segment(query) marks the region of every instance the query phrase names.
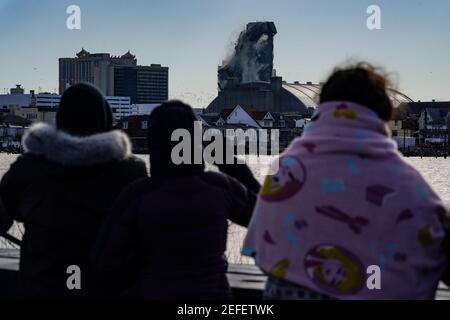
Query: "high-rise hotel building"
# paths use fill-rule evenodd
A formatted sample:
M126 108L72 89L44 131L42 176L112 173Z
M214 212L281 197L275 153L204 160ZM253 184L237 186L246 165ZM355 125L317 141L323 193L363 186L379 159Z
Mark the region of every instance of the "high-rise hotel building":
M98 87L106 96L117 96L130 97L132 104L141 104L160 103L168 99L168 74L169 68L157 64L153 64L149 66L141 66L137 65L137 58L128 51L128 52L121 56L112 56L107 53L98 53L92 54L83 49L73 58L59 58L59 93L61 94L70 85L81 82L88 82Z

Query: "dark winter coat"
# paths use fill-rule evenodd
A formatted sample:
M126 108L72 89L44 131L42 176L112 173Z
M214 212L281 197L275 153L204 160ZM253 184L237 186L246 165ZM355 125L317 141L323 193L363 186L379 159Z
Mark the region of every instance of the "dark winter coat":
M205 172L199 167L197 173L191 172L183 176L173 176L156 173L152 163L152 177L139 180L127 188L117 200L101 233L93 254L94 267L103 278L110 294L120 289L119 279L130 281L129 275L134 273L134 277L128 285L132 297L150 299L225 299L230 297L230 290L226 276L227 262L225 255L228 225L228 219L243 226L247 226L256 200L256 190L250 190L235 179L222 173ZM244 171L251 174L246 166ZM260 184L254 183L257 189ZM252 176L247 180L255 180Z
M0 196L9 215L15 220L24 223L25 232L21 249L20 274L20 291L23 296L33 298L65 298L74 297L83 298L92 296L94 284L88 263L88 257L97 234L112 204L123 188L135 180L147 176L146 164L132 155L129 141L126 135L118 131L113 131L81 137L73 136L46 124L39 124L29 129L24 139L25 153L19 157L2 179L0 186ZM72 265L81 267L81 290L68 290L66 283L68 277L67 268Z

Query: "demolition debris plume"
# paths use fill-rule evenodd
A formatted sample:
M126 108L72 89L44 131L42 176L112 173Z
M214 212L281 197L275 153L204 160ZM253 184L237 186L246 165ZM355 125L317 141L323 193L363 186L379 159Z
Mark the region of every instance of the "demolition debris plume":
M244 29L240 34L231 57L224 61L223 65L219 67L218 74L218 81L219 89L223 90L230 84L230 80L240 83L261 82L269 82L272 75L273 67L273 40L274 36L277 32L274 22L255 22L247 24L245 31Z

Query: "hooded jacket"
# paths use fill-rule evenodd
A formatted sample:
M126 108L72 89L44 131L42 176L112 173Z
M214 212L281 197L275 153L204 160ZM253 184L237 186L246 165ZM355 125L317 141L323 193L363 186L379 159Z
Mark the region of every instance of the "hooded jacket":
M0 184L0 196L8 213L13 219L24 223L25 231L21 248L20 275L20 292L22 296L30 298L67 298L72 297L83 298L92 296L94 284L88 263L88 256L98 231L112 204L122 189L135 180L147 175L145 163L132 155L128 137L120 131L113 131L83 136L74 136L47 124L40 123L35 125L29 129L23 139L25 153L19 157L4 176ZM80 266L81 272L81 290L68 290L66 283L68 277L67 268L72 265Z
M92 254L93 267L102 282L101 286L105 297L122 297L155 300L191 300L230 299L231 292L226 275L228 265L225 254L227 242L229 220L245 228L249 223L259 189L259 185L246 165L221 165L220 169L236 176L243 184L236 179L226 174L204 170L202 165L185 166L173 172L169 163L158 160L158 154L151 153L151 177L138 180L124 190L114 205L106 222L102 228Z
M246 165L222 165L220 169L240 177L245 186L235 179L225 174L205 171L203 164L185 163L178 165L173 163L171 155L175 144L171 139L172 132L181 127L193 134L196 118L191 108L179 101L166 102L154 110L149 117L148 143L150 154L150 178L140 179L126 189L115 203L106 223L103 227L93 252L93 264L99 276L105 280L105 287L109 295L117 296L124 287L129 289L128 296L147 299L220 299L229 298L231 294L226 276L227 264L225 253L227 240L228 220L247 227L255 203L259 185ZM194 142L195 150L201 151L201 145ZM121 283L110 279L127 279ZM129 274L134 274L134 279L130 279Z
M303 136L295 140L274 164L279 168L274 175L267 177L261 191L244 245L243 254L253 256L257 264L266 272L271 275L338 299L429 299L433 298L446 261L442 245L444 233L441 223L445 210L440 199L418 172L401 157L394 142L389 138L384 124L374 112L363 106L348 102L328 102L319 106ZM370 277L378 270L378 281Z
M93 264L99 276L109 283L109 294L117 296L120 289L118 280L111 283L110 279L123 279L129 276L130 269L134 270L135 278L124 284L129 290L129 294L133 298L156 300L175 299L189 300L194 299L228 299L231 294L226 276L227 262L225 255L228 226L228 219L244 227L248 225L256 198L256 194L242 185L232 177L216 172L199 172L188 176L154 176L139 180L127 188L116 202L101 232L93 252Z

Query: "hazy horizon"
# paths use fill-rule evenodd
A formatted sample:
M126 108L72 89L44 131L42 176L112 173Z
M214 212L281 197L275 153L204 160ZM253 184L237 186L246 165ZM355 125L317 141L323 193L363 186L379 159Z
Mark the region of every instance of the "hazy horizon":
M58 87L58 57L73 57L83 47L91 53L105 52L120 56L129 50L137 56L138 64L147 65L158 63L169 67L169 97L182 99L196 107L205 107L217 94L217 68L230 50L240 31L250 21L274 21L278 30L275 40L275 53L274 68L285 81L323 82L335 66L350 61L364 60L382 67L392 75L398 89L415 100L450 100L450 65L449 61L450 43L450 1L442 0L427 1L411 0L386 1L348 0L344 1L304 0L259 1L253 0L208 1L204 0L180 1L175 0L157 1L98 1L76 0L67 1L35 0L0 0L0 29L2 48L0 55L0 87L1 93L19 83L27 90L56 92ZM73 3L81 8L81 30L67 30L66 25L66 8ZM367 30L367 7L373 4L381 7L382 30Z

